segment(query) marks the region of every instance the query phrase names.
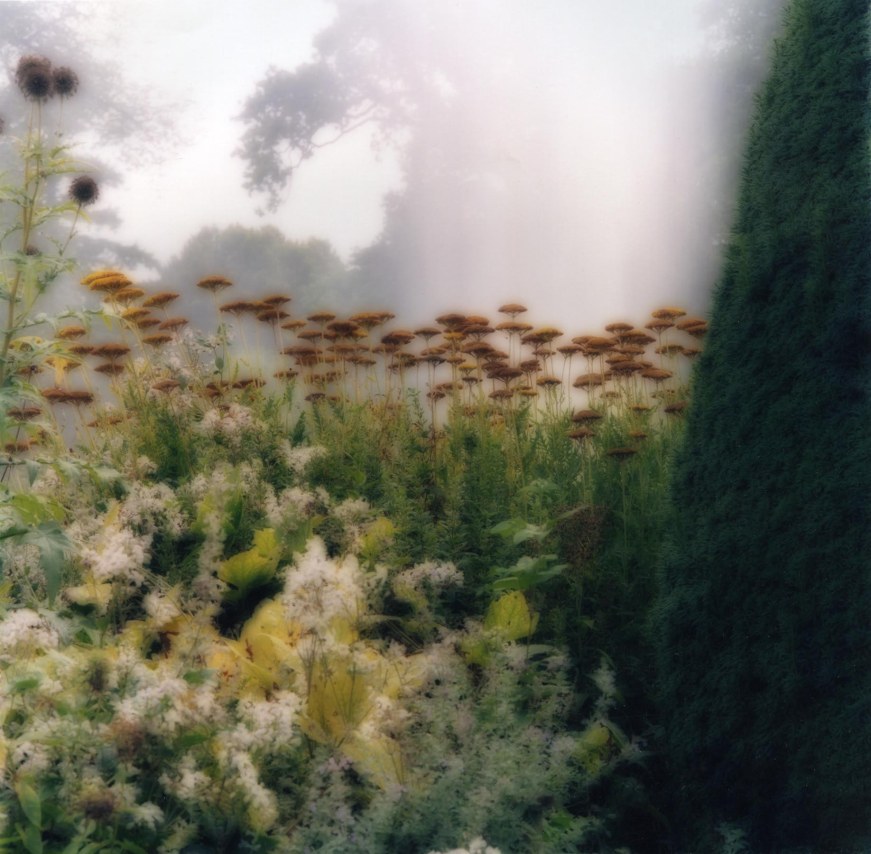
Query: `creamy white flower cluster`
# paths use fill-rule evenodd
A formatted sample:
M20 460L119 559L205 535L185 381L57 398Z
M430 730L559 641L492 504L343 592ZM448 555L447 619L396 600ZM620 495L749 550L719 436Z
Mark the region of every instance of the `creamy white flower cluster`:
M18 743L13 750L10 757L12 770L21 775L37 775L47 769L51 764L51 757L45 745L37 741L23 740Z
M134 532L115 523L100 529L90 543L81 545L79 556L87 568L91 570L94 579L97 583L118 581L133 586L140 586L144 581L143 569L148 559L152 535L137 536Z
M115 708L117 717L126 722L140 726L143 730L157 734L172 735L182 728L224 721L225 712L215 695L215 686L209 683L192 685L177 675L178 667L172 664L162 664L155 668L150 667L144 662L136 661L128 671L126 696L118 701Z
M418 592L439 592L450 586L462 586L464 582L463 573L451 562L444 562L426 561L400 573L396 577L394 583L398 583Z
M326 455L327 450L320 446L291 446L289 442L283 442L282 449L287 465L298 476L303 474L308 466L316 460Z
M23 608L8 612L0 622L0 654L5 658L11 656L21 657L32 654L40 650L44 651L57 649L59 642L58 632L34 610Z
M373 693L370 698L366 716L358 728L359 735L365 739L375 739L384 733L394 737L402 733L411 721L412 715L405 707L400 700L381 694Z
M346 524L360 523L368 520L373 516L373 511L369 503L364 499L359 498L355 499L349 498L336 505L333 509L333 514L341 521Z
M306 552L297 557L295 565L288 568L282 600L289 619L298 622L307 632L312 632L322 639L328 639L335 619L354 622L365 608L366 599L362 575L356 556L348 555L339 561L332 560L327 557L325 545L320 538L314 537L309 542Z
M257 770L249 754L245 751L234 751L229 754L227 765L237 775L235 782L240 795L248 803L248 818L254 828L261 831L267 830L273 826L278 818L278 806L275 794L260 782Z
M195 803L206 798L208 791L212 785L212 780L197 765L196 759L190 754L184 754L171 772L167 771L160 775L159 781L162 786L181 800Z
M44 572L40 562L40 552L37 546L30 544L18 544L8 540L0 545L0 553L5 564L4 573L7 577L16 577L27 578L35 588L44 582Z
M244 435L254 430L263 429L265 425L255 417L251 409L236 403L231 403L224 409L212 408L206 412L199 424L199 429L207 435L221 437L237 448L240 445Z
M269 700L259 701L244 697L239 701L236 712L240 720L233 732L233 741L241 748L250 750L264 749L271 750L295 742L298 738L297 718L302 705L301 697L291 691L275 691Z
M291 529L295 528L310 518L328 503L329 497L322 488L312 491L294 486L285 489L276 494L272 489L266 495L264 501L264 509L267 521L271 527L278 529L286 528Z
M343 523L347 540L348 551L359 552L362 546L367 524L374 518L375 512L365 499L347 499L336 505L332 510L332 514Z
M181 615L182 611L177 602L155 589L144 597L143 605L152 627L159 630Z
M129 457L122 468L122 472L125 477L134 481L139 478L147 477L157 471L157 465L152 459L145 455L140 455L137 457Z
M236 465L223 462L219 463L207 473L198 474L180 490L180 494L187 496L195 503L202 501L206 496L211 495L218 497L225 497L237 490L248 492L258 492L262 486L262 474L263 466L258 462L244 461Z
M174 537L181 536L187 525L187 521L174 492L167 484L159 483L151 485L140 482L133 482L122 504L119 517L121 523L141 534L154 534L160 529Z
M216 572L223 556L225 534L224 530L225 508L232 496L240 490L244 490L251 481L258 482L259 478L253 466L244 463L236 468L223 463L209 473L198 475L185 487L184 492L199 505L197 522L204 539L197 557L198 573L192 584L192 592L202 603L215 605L220 599L224 585L216 578Z

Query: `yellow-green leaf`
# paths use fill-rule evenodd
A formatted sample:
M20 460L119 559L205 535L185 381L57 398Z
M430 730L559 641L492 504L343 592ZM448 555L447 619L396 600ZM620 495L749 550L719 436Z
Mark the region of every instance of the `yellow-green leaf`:
M218 571L218 577L231 587L224 597L229 601L237 601L245 596L248 592L269 582L274 576L278 566L281 550L276 538L274 529L269 528L254 532L254 545L251 549L233 556L223 562Z
M588 773L595 774L599 772L607 761L612 749L612 733L603 723L597 722L584 732L578 741L575 750L575 754L582 765Z
M383 790L405 783L405 767L399 743L388 736L379 735L369 738L364 738L356 733L342 745L341 752L354 762L357 769Z
M349 663L336 656L319 660L313 668L306 706L306 715L300 723L305 733L314 740L326 744L339 745L365 719L367 690L361 674Z
M41 828L41 801L38 793L28 779L24 778L19 778L16 782L14 788L23 812L31 824L37 828Z
M90 581L92 582L83 585L66 588L64 592L64 597L74 604L85 606L95 606L100 613L105 613L113 594L113 587L111 583Z
M516 640L531 635L535 630L538 620L538 615L531 610L523 593L519 591L511 591L503 595L492 603L488 609L484 622L485 628L496 631L507 640Z
M284 605L280 601L273 599L269 599L262 602L244 625L240 637L243 642L250 636L258 634L268 635L292 647L296 645L302 633L302 627L296 622L288 621Z
M396 530L392 522L385 517L379 517L371 522L362 538L360 552L361 557L367 562L374 562L392 541Z

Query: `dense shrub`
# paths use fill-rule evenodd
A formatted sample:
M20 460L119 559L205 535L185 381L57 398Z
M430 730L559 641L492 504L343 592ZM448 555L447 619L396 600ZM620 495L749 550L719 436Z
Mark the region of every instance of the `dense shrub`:
M869 643L868 504L869 486L868 325L871 275L868 96L869 91L868 4L863 0L796 0L789 11L785 36L776 46L770 78L761 94L749 140L739 207L714 305L708 344L698 364L685 442L675 467L670 543L664 563L658 618L662 700L685 845L709 849L713 842L699 831L724 820L745 831L757 849L868 850L871 846L867 746L871 741Z

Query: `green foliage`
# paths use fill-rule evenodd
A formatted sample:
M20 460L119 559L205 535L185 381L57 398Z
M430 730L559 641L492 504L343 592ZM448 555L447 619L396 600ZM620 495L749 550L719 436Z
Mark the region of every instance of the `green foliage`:
M514 565L507 567L493 567L492 572L496 579L491 586L496 591L522 591L539 585L557 576L569 565L557 562L557 554L540 554L535 556L523 555ZM529 541L539 542L545 540L551 533L549 526L531 525L520 519L511 519L494 526L490 532L509 540L516 546Z
M868 93L869 89L868 4L862 0L794 0L784 38L777 44L770 77L761 93L748 143L740 204L715 302L708 344L698 366L685 443L676 463L672 492L673 504L657 619L662 704L666 715L671 773L680 782L678 822L685 847L702 849L716 843L709 829L719 823L743 830L753 850L867 850L871 844L868 804L869 772L861 745L871 742L869 639L868 498L870 486L868 329L871 270Z
M562 722L573 699L569 684L553 669L552 649L536 659L509 664L517 650L497 644L487 662L476 670L452 669L429 684L413 705L415 723L408 734L410 751L427 784L411 784L392 791L364 795L349 765L333 762L314 773L311 800L301 812L297 840L301 848L336 851L447 851L480 836L503 851L538 851L567 852L606 849L608 815L583 812L597 778L606 776L631 756L633 747L610 736L600 739L603 719L588 720L579 731L565 732ZM357 792L356 810L340 809L339 805L352 803ZM598 767L589 772L593 756L598 757ZM518 681L511 671L523 674Z
M42 396L28 379L49 364L58 372L75 364L59 340L46 340L34 332L48 324L56 327L61 318L73 316L85 321L85 314L67 311L54 318L39 310L53 285L74 266L67 253L80 221L89 219L82 208L91 202L60 194L58 185L81 168L71 156L69 146L61 143L61 133L52 135L43 129L43 100L34 98L22 112L26 117L26 130L18 141L10 141L8 147L15 150L15 166L11 175L0 174L0 318L0 443L10 454L0 465L0 539L5 547L34 547L39 551L44 591L37 590L29 577L20 577L21 594L32 601L40 599L42 591L52 605L61 587L63 568L70 546L61 525L66 514L63 507L49 498L27 493L41 467L38 462L15 459L12 454L31 445L36 438L46 444L58 439L56 427L41 410ZM21 411L31 409L33 416L22 417ZM4 569L4 554L0 551L0 569ZM0 156L6 161L6 150Z
M224 598L230 602L237 602L247 596L251 591L268 583L274 577L281 554L281 549L273 529L267 528L254 532L254 544L251 549L237 554L225 560L218 569L217 577L229 586Z

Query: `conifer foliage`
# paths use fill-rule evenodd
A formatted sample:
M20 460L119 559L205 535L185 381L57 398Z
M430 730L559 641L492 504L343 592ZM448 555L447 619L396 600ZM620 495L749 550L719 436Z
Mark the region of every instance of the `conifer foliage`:
M868 337L871 295L871 195L869 191L869 9L867 0L793 0L751 128L736 219L715 299L708 343L696 369L694 398L672 485L673 521L663 566L657 616L661 696L683 813L684 845L705 846L702 830L723 822L744 831L755 850L871 850L868 749L871 740L868 497L871 492Z

